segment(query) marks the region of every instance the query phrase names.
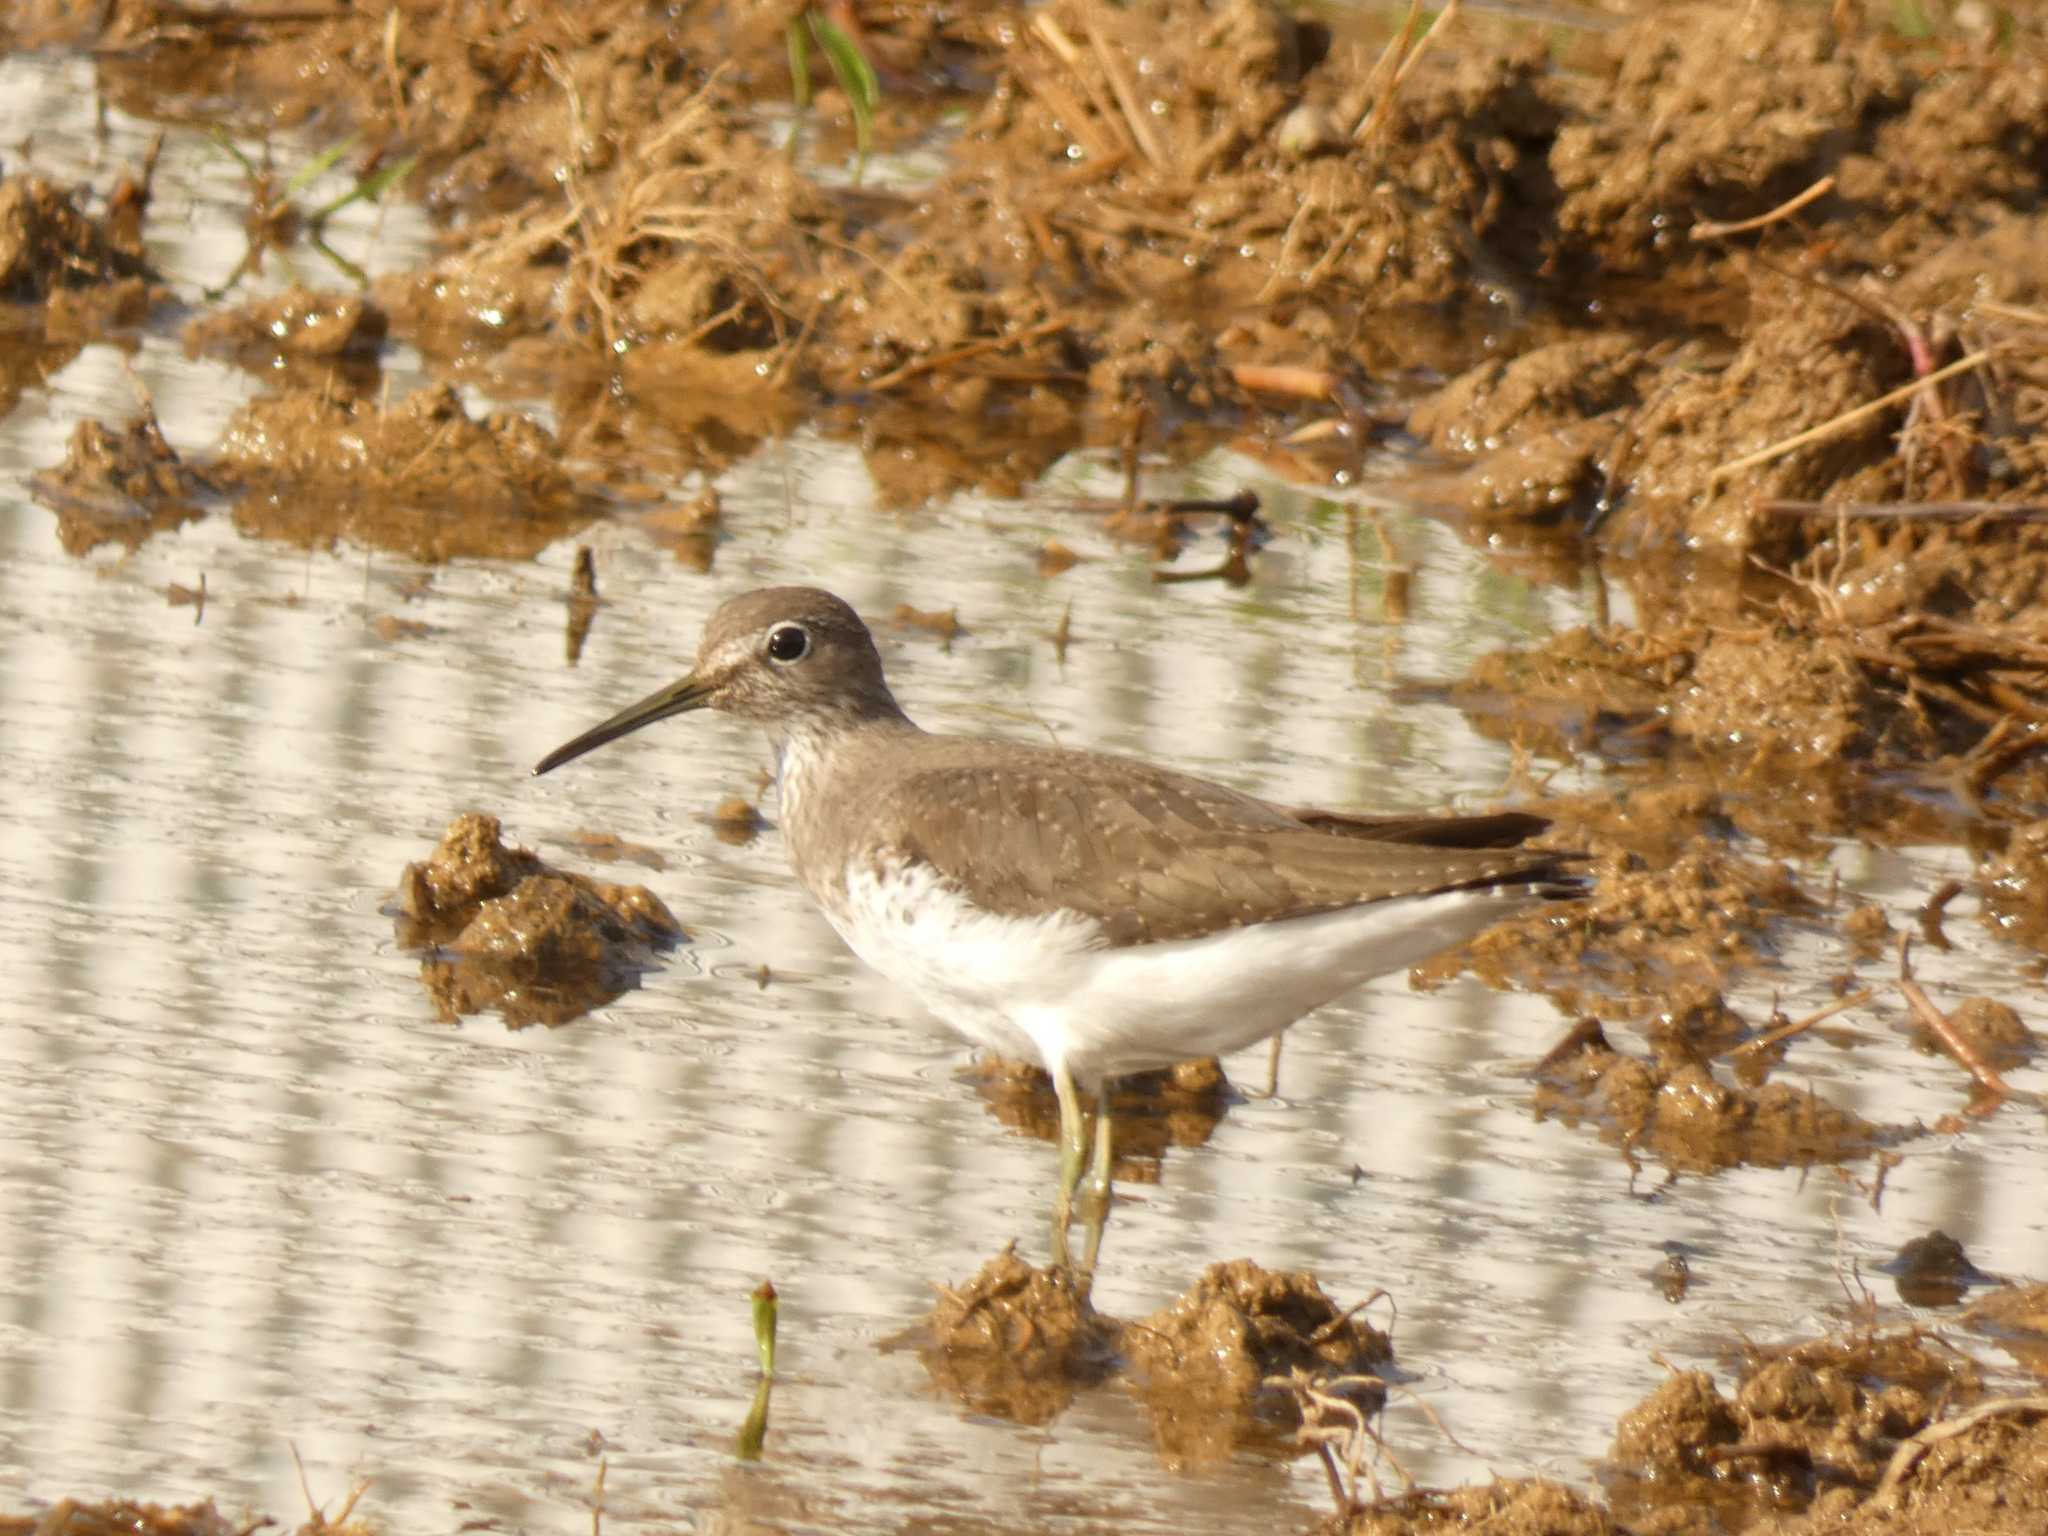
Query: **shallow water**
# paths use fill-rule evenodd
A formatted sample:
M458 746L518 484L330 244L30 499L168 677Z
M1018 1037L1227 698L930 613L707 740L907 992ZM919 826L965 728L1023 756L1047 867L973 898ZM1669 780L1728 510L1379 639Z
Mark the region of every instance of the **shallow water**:
M1445 704L1391 701L1462 673L1475 655L1588 617L1574 594L1529 588L1435 522L1390 509L1385 524L1417 575L1406 621L1380 623L1382 579L1350 514L1225 457L1149 487L1158 494L1257 486L1278 532L1247 587L1153 585L1142 556L1055 503L1114 488L1105 466L1070 463L1025 504L968 498L910 518L877 511L856 454L804 434L722 478L726 536L710 576L692 575L628 524L591 530L605 603L578 667L563 660L570 542L526 566L470 561L430 571L354 549L319 555L243 539L218 515L121 557L69 560L22 487L85 414L125 420L134 396L119 354L91 347L0 426L0 930L0 1072L8 1195L0 1208L0 1500L114 1493L297 1513L296 1447L321 1498L370 1476L369 1509L394 1529L584 1530L601 1449L608 1527L695 1516L791 1527L1238 1530L1250 1519L1304 1524L1328 1505L1319 1469L1244 1458L1192 1477L1164 1469L1136 1401L1105 1387L1042 1431L979 1418L931 1392L915 1355L881 1345L1012 1238L1040 1257L1054 1152L999 1127L960 1073L964 1053L845 953L785 873L776 834L732 848L698 820L726 794L753 794L768 754L749 729L699 716L651 731L538 782L526 770L543 751L683 670L701 618L725 595L771 580L827 584L870 612L957 607L965 635L884 634L897 691L924 724L1145 753L1285 799L1399 810L1511 799L1512 757ZM1537 1470L1583 1482L1624 1409L1677 1365L1828 1322L1846 1275L1939 1225L1988 1271L2038 1275L2048 1260L2043 1118L2029 1108L1907 1146L1878 1210L1836 1172L1743 1170L1666 1187L1581 1130L1531 1118L1524 1069L1568 1024L1546 1002L1461 983L1425 998L1390 978L1289 1033L1276 1098L1236 1104L1207 1147L1169 1154L1161 1184L1124 1186L1096 1301L1141 1317L1224 1257L1313 1269L1341 1303L1391 1291L1399 1365L1470 1455L1397 1401L1386 1430L1410 1470L1431 1482ZM402 867L472 807L560 865L650 883L694 939L616 1005L561 1031L439 1024L384 910ZM1961 1105L1961 1071L1908 1048L1891 1001L1848 1017L1857 1049L1804 1048L1817 1090L1875 1120L1932 1119ZM184 232L169 271L219 277L236 180L174 143L153 228ZM183 354L166 333L133 360L179 449L202 450L251 382ZM1955 951L1918 960L1936 996L2037 997L2015 953L1985 941L1967 897L1950 908ZM1847 893L1904 911L1969 862L1960 849L1834 853ZM754 1381L747 1294L766 1276L783 1294L782 1361L765 1461L730 1454ZM1732 1000L1759 1017L1776 989L1793 1016L1828 1000L1842 946L1820 928L1785 933L1779 963ZM36 164L87 175L77 80L14 60L4 82L39 81ZM659 848L667 870L593 865L567 841L588 830ZM348 234L408 261L420 230L366 209ZM1675 1307L1644 1276L1673 1243L1689 1252L1696 1285ZM1089 558L1051 582L1033 564L1054 534ZM1263 1048L1225 1064L1241 1087L1264 1084ZM203 621L164 595L207 575ZM432 627L392 641L370 626L388 613ZM117 119L105 165L147 135ZM1049 635L1072 608L1064 660Z

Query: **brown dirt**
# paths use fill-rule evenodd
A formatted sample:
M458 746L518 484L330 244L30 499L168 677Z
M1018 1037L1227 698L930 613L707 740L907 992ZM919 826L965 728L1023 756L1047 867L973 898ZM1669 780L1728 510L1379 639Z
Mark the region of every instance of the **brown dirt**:
M912 143L952 108L965 123L939 182L911 193L830 186L768 142L760 109L789 99L782 11L597 0L579 7L323 8L278 15L29 0L6 21L11 45L90 48L108 101L168 120L304 123L358 136L353 169L419 157L405 186L438 220L434 259L360 294L304 293L200 314L185 341L274 381L195 466L179 462L147 416L122 432L82 423L65 464L35 479L74 554L177 526L220 484L249 532L318 546L343 537L422 559L529 556L607 512L636 517L690 569L709 570L726 535L714 497L679 508L645 487L727 465L805 421L859 445L887 502L912 507L970 485L1014 493L1077 445L1183 458L1226 440L1312 483L1354 472L1400 418L1433 454L1423 488L1528 579L1625 585L1636 616L1483 662L1455 693L1480 728L1555 759L1597 754L1610 774L1595 793L1530 799L1598 878L1593 900L1500 930L1427 970L1544 988L1568 1014L1642 1024L1647 1056L1616 1052L1595 1027L1549 1061L1537 1104L1680 1171L1863 1158L1918 1129L1870 1125L1770 1076L1793 1046L1729 1058L1760 1031L1725 1002L1790 922L1840 936L1845 990L1911 914L1834 906L1783 864L1842 836L1895 845L1970 838L1991 931L2048 950L2048 464L2048 24L2037 8L1955 7L1930 39L1900 36L1883 6L1677 3L1583 38L1462 12L1390 89L1383 23L1252 0L1058 0L967 8L851 6L887 81L883 140ZM1684 1532L1723 1518L1760 1530L2039 1530L2040 1420L2014 1414L1937 1443L1883 1502L1868 1496L1888 1439L1941 1409L1931 1381L1887 1376L1878 1345L1752 1361L1734 1401L1687 1377L1623 1426L1635 1479L1614 1513L1538 1482L1381 1505L1354 1528ZM650 896L551 871L468 817L400 890L438 1007L557 1022L610 997L676 923ZM149 321L162 292L144 258L149 166L95 195L22 174L0 183L0 410L77 353ZM941 1306L940 1351L969 1400L1039 1422L1088 1378L1109 1328L1067 1284L1009 1257ZM1160 1443L1194 1462L1243 1431L1250 1391L1321 1325L1312 1281L1230 1270L1121 1340L1130 1360L1203 1327L1252 1350L1216 1370L1228 1389L1171 1384ZM1130 1105L1126 1174L1212 1124L1220 1089ZM1950 1009L1987 1055L2019 1060L2034 1041L2003 1001L1967 998ZM252 176L250 261L306 238L304 209ZM437 384L384 405L377 369L394 337L418 347ZM805 129L817 157L845 152L847 104L827 88ZM555 433L514 412L471 420L453 385L548 406ZM1843 414L1978 353L1945 383L1851 420ZM1702 222L1752 220L1827 178L1813 202L1756 228L1695 234ZM1314 449L1283 440L1301 425L1348 428ZM570 659L598 606L570 600ZM1021 1125L1045 1106L1017 1086L1002 1092ZM1982 1319L2017 1354L2025 1327Z
M146 412L118 432L93 419L81 420L74 430L63 464L32 475L28 485L35 499L58 513L58 538L68 554L80 556L103 544L116 543L131 551L155 533L170 530L204 515L198 499L214 490L206 476L183 461L164 438L153 412Z
M1483 1532L1488 1536L1625 1536L1624 1531L1601 1505L1582 1494L1550 1481L1501 1478L1489 1483L1444 1491L1419 1491L1343 1516L1336 1516L1317 1529L1325 1536L1422 1536L1426 1533Z
M297 286L279 295L200 315L186 326L183 338L188 356L219 356L267 379L299 389L327 389L360 396L374 394L380 375L377 357L389 329L388 317L360 293L314 292Z
M1976 1299L1964 1313L1965 1324L2003 1348L2021 1367L2035 1375L2048 1378L2048 1284L2008 1285Z
M1113 1177L1119 1181L1157 1183L1168 1149L1199 1147L1209 1140L1227 1111L1233 1092L1215 1058L1203 1058L1160 1071L1128 1075L1115 1081L1112 1090L1112 1124L1115 1141ZM1002 1124L1041 1141L1056 1143L1059 1135L1059 1110L1049 1075L1036 1064L991 1056L976 1060L970 1078L989 1111Z
M1246 1259L1211 1265L1192 1288L1160 1311L1124 1329L1120 1343L1135 1387L1151 1414L1155 1438L1167 1465L1178 1468L1218 1465L1240 1446L1296 1452L1301 1415L1296 1399L1278 1386L1297 1369L1371 1416L1385 1399L1377 1373L1393 1362L1392 1340L1354 1315L1338 1308L1309 1272L1271 1272Z
M2038 1038L2011 1006L1987 997L1969 997L1944 1010L1957 1032L1994 1071L2004 1072L2029 1063L2038 1049ZM1915 1029L1915 1043L1931 1054L1945 1053L1946 1047L1939 1044L1930 1032Z
M528 850L504 846L497 818L469 812L453 821L427 862L407 865L399 883L397 930L402 947L423 949L422 980L441 1018L448 1022L495 1007L510 1028L567 1023L622 996L654 962L654 954L687 937L669 910L645 886L620 886L552 869Z
M1614 1051L1596 1025L1574 1034L1567 1049L1551 1053L1539 1070L1534 1109L1539 1118L1556 1114L1570 1124L1590 1118L1604 1139L1619 1147L1632 1163L1639 1152L1649 1155L1673 1173L1703 1174L1734 1166L1794 1167L1851 1162L1923 1133L1921 1126L1878 1126L1826 1102L1808 1088L1773 1082L1757 1086L1721 1081L1698 1053L1696 1016L1663 1020L1667 1027L1652 1033L1655 1055L1648 1061Z
M1214 1466L1242 1445L1289 1455L1303 1450L1301 1402L1287 1384L1291 1376L1374 1414L1385 1396L1376 1373L1393 1361L1389 1337L1335 1306L1308 1272L1268 1272L1247 1259L1215 1264L1181 1297L1142 1322L1124 1322L1096 1313L1071 1270L1031 1267L1010 1249L990 1260L964 1288L939 1287L940 1299L927 1319L902 1340L920 1352L936 1386L975 1409L1027 1424L1046 1424L1081 1392L1121 1374L1148 1409L1162 1456L1172 1467Z
M0 1536L247 1536L251 1524L223 1517L211 1501L181 1506L167 1506L127 1500L83 1501L61 1498L36 1516L0 1515ZM353 1494L339 1517L329 1518L316 1511L293 1532L295 1536L371 1536L374 1527L352 1515L357 1499ZM266 1519L264 1525L280 1524Z
M1666 1533L1747 1531L1763 1516L1795 1514L1831 1492L1867 1495L1882 1476L1897 1442L1923 1429L1947 1408L1972 1401L1982 1389L1978 1372L1968 1360L1920 1332L1857 1331L1773 1349L1752 1349L1739 1372L1733 1398L1725 1397L1703 1371L1678 1372L1620 1420L1610 1455L1609 1502L1619 1521Z
M1983 920L1995 932L2048 953L2048 821L2035 821L2008 829L2003 850L1978 871Z
M527 557L594 520L599 510L561 467L559 449L547 431L524 415L499 411L479 422L468 415L452 387L433 385L390 406L318 389L251 401L228 426L211 472L236 494L234 520L246 533L320 547L345 537L425 561L488 555Z
M1117 1324L1095 1312L1071 1270L1032 1268L1011 1249L990 1260L970 1282L957 1289L940 1287L940 1300L913 1339L937 1387L975 1410L1029 1425L1048 1423L1067 1407L1079 1391L1106 1378L1112 1372Z

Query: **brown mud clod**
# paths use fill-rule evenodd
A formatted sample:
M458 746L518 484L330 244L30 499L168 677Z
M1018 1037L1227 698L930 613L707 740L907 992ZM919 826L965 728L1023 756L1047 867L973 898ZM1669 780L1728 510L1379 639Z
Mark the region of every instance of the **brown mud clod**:
M1096 1312L1072 1270L1033 1268L1010 1249L988 1262L966 1287L939 1287L940 1299L924 1323L907 1337L923 1357L936 1386L976 1409L1030 1424L1048 1423L1082 1391L1122 1374L1150 1413L1161 1454L1173 1466L1216 1466L1242 1445L1284 1455L1303 1450L1301 1396L1285 1388L1290 1378L1345 1400L1365 1416L1376 1413L1386 1394L1377 1373L1392 1363L1389 1337L1333 1304L1310 1273L1268 1271L1246 1259L1212 1265L1188 1292L1146 1320L1124 1323Z
M453 821L428 861L407 865L398 888L398 936L402 947L423 949L422 982L447 1022L494 1007L511 1027L564 1024L621 996L654 961L655 954L687 937L667 907L645 887L615 885L552 869L527 849L505 847L497 818L468 812Z
M1732 1398L1723 1395L1704 1371L1676 1372L1619 1422L1610 1458L1609 1491L1613 1510L1626 1524L1657 1517L1656 1529L1677 1532L1746 1531L1758 1515L1796 1513L1832 1491L1848 1494L1852 1505L1876 1487L1897 1445L1954 1406L1970 1403L1981 1391L1981 1374L1967 1358L1917 1330L1855 1330L1790 1346L1749 1350Z
M1963 1314L1965 1324L2004 1349L2020 1367L2038 1377L2048 1379L2048 1283L1999 1287L1974 1300Z
M1842 1165L1923 1133L1918 1126L1879 1126L1831 1104L1809 1088L1776 1082L1754 1087L1718 1079L1681 1023L1678 1028L1652 1032L1653 1055L1648 1061L1613 1050L1597 1027L1576 1035L1573 1049L1553 1054L1542 1066L1533 1104L1538 1117L1557 1115L1570 1124L1586 1117L1631 1160L1644 1153L1675 1173L1703 1174L1740 1165L1774 1168Z
M1275 1386L1298 1369L1310 1380L1327 1382L1368 1417L1384 1402L1385 1389L1377 1374L1394 1360L1391 1339L1358 1317L1358 1309L1340 1310L1310 1273L1269 1271L1246 1259L1210 1265L1194 1286L1159 1312L1125 1327L1120 1342L1135 1388L1151 1412L1155 1437L1166 1462L1177 1467L1217 1465L1241 1445L1292 1453L1302 1418L1297 1398Z
M500 411L480 421L469 416L452 387L425 388L386 409L376 402L309 390L253 401L238 414L224 435L214 474L238 496L233 512L238 526L257 536L322 547L344 537L427 561L479 556L528 557L593 520L599 510L572 483L549 432L524 415Z
M959 1289L940 1287L939 1300L914 1339L936 1386L974 1409L1027 1425L1049 1423L1084 1389L1112 1375L1118 1324L1096 1313L1074 1271L1063 1267L1034 1268L1010 1249L986 1263L973 1279Z
M1234 1092L1215 1058L1201 1058L1156 1071L1123 1075L1112 1083L1113 1176L1118 1182L1157 1183L1167 1150L1205 1145L1226 1114ZM992 1115L1001 1123L1043 1142L1057 1142L1061 1117L1050 1077L1038 1064L986 1055L970 1068L971 1082Z
M67 553L80 557L102 544L113 543L131 551L155 533L175 528L204 515L200 500L214 489L207 476L184 461L164 438L153 411L146 410L123 429L114 430L93 419L83 419L75 427L62 465L31 475L28 485L35 499L58 513L57 535Z

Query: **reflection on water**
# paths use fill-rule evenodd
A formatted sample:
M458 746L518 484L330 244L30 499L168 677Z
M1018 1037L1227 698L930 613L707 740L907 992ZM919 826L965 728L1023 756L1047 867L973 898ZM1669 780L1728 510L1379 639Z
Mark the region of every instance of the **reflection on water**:
M1484 651L1584 617L1573 594L1526 586L1434 524L1389 512L1398 573L1347 514L1221 459L1160 490L1209 495L1257 482L1277 531L1246 587L1154 585L1139 554L1045 503L1113 489L1110 470L1070 465L1035 503L970 500L905 520L875 510L856 454L802 436L721 480L721 540L704 575L637 528L592 530L602 604L573 670L562 651L574 540L519 565L475 560L438 568L245 541L220 516L78 561L21 489L85 413L125 420L134 400L123 359L92 347L0 424L0 952L6 1197L0 1209L0 1479L4 1501L116 1492L298 1509L292 1443L324 1497L372 1475L369 1507L394 1527L584 1530L602 1448L607 1528L721 1512L736 1523L1033 1528L1113 1518L1138 1530L1221 1531L1320 1515L1328 1499L1314 1464L1239 1459L1194 1478L1163 1469L1141 1403L1105 1387L1036 1430L979 1418L932 1393L916 1358L877 1347L1014 1237L1036 1254L1052 1151L999 1125L959 1074L963 1054L846 955L785 872L776 834L727 843L704 820L728 797L756 800L767 751L747 728L703 719L645 732L567 780L526 776L538 753L683 670L703 617L731 592L778 579L829 585L878 618L902 605L958 611L960 633L884 632L896 692L924 724L1150 754L1288 801L1393 809L1485 806L1510 794L1513 762L1429 689ZM1638 1178L1587 1129L1532 1118L1523 1069L1564 1027L1547 1003L1460 984L1423 998L1393 977L1291 1031L1275 1097L1236 1104L1202 1147L1166 1146L1158 1183L1122 1185L1096 1304L1146 1317L1221 1258L1313 1269L1333 1296L1394 1295L1396 1360L1472 1456L1397 1402L1386 1431L1416 1474L1435 1481L1530 1469L1582 1479L1620 1412L1678 1363L1819 1319L1842 1299L1837 1263L1869 1266L1938 1226L1992 1273L2038 1272L2048 1256L2041 1121L2019 1114L1905 1146L1879 1209L1836 1173L1746 1168L1666 1185ZM440 1023L385 915L400 874L466 809L503 817L509 838L577 868L592 836L655 851L664 867L635 868L692 935L642 987L567 1029L510 1032L494 1017ZM1872 1014L1809 1068L1828 1097L1873 1121L1933 1120L1961 1102L1957 1074ZM175 448L200 448L250 386L153 338L137 358ZM1989 950L1963 903L1919 975L1932 988L2028 997L2011 952ZM749 1297L766 1276L783 1296L774 1422L759 1464L731 1456L755 1386ZM1900 909L1968 863L1958 850L1905 857L1836 850L1845 889ZM1830 939L1793 929L1745 1002L1818 1008L1842 959ZM1680 1250L1689 1280L1676 1304L1645 1275ZM1050 580L1037 567L1051 538L1087 557ZM1225 1064L1240 1085L1264 1082L1264 1048ZM165 594L206 577L202 622Z

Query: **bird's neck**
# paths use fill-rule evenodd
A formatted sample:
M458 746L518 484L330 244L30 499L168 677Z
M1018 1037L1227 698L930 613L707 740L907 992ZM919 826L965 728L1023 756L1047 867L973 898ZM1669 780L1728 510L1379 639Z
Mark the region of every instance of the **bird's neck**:
M778 725L771 734L776 756L778 786L785 816L800 815L803 803L814 796L833 792L825 787L840 766L857 757L865 748L891 737L924 734L890 698L884 702L866 704L859 710L814 712Z

